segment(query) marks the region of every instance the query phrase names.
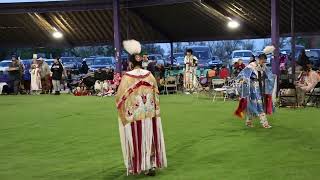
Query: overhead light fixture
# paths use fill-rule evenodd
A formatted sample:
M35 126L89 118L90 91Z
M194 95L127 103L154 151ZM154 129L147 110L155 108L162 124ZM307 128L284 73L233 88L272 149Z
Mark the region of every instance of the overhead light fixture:
M237 21L231 20L228 22L228 27L232 29L235 29L239 27L240 25Z
M60 39L64 36L63 35L60 31L56 30L52 33L52 36L56 39Z

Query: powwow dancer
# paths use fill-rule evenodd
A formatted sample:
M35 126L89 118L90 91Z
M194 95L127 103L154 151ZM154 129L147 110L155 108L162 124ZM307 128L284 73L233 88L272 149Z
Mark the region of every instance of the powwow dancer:
M197 57L193 55L193 53L192 49L187 49L185 58L184 59L185 67L184 82L184 86L186 94L188 94L191 92L195 91L198 87L198 83L196 74L197 70L197 65L198 61Z
M156 168L162 168L167 167L167 163L165 147L160 114L159 94L156 80L150 72L141 68L142 66L142 59L140 55L141 49L140 43L134 40L123 41L124 48L130 55L130 60L134 68L133 70L125 73L122 78L115 97L118 111L119 129L124 162L127 169L127 174L139 174L145 172L147 175L154 176Z
M272 53L274 50L274 46L267 46L264 50L264 54L258 55L258 60L252 62L244 69L240 73L237 78L240 85L238 91L240 95L240 99L239 106L234 114L242 118L246 117L246 125L249 127L253 127L252 121L254 117L259 117L261 125L265 128L272 128L267 119L266 114L272 114L274 110L274 106L272 98L273 90L274 90L275 78L273 74L265 64L267 58L266 54Z

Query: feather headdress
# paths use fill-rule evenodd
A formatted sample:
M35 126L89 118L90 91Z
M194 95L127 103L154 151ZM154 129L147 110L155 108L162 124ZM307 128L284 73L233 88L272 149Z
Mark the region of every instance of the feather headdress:
M131 55L138 54L140 54L141 50L141 46L140 42L137 41L133 39L131 40L127 40L123 41L123 45L125 50Z
M265 55L266 54L267 55L273 53L275 49L275 47L273 46L266 46L263 51Z

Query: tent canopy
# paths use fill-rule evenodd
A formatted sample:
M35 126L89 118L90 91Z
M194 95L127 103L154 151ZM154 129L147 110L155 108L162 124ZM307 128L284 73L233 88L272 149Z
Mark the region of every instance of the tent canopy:
M220 40L270 37L271 31L271 4L270 0L160 0L120 0L120 19L121 39L126 39L133 38L143 42L175 42L209 40ZM113 41L113 25L112 0L77 0L75 1L41 2L0 4L0 47L67 47L87 45L92 45L111 44ZM320 17L320 3L316 0L312 0L304 1L296 0L295 23L295 31L297 35L311 35L320 33L320 22L317 17ZM291 0L280 0L280 35L285 36L290 35L290 5ZM230 18L239 22L241 26L237 29L228 29L227 24ZM64 38L58 40L51 37L55 29L63 33Z

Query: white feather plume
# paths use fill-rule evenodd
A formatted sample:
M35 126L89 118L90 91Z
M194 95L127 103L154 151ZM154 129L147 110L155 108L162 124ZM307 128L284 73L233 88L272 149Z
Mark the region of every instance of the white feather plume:
M131 40L127 40L123 41L123 45L125 50L131 55L135 54L139 54L141 51L141 46L140 42L137 41L133 39Z
M274 52L275 48L274 46L266 46L263 51L265 54L270 54Z

